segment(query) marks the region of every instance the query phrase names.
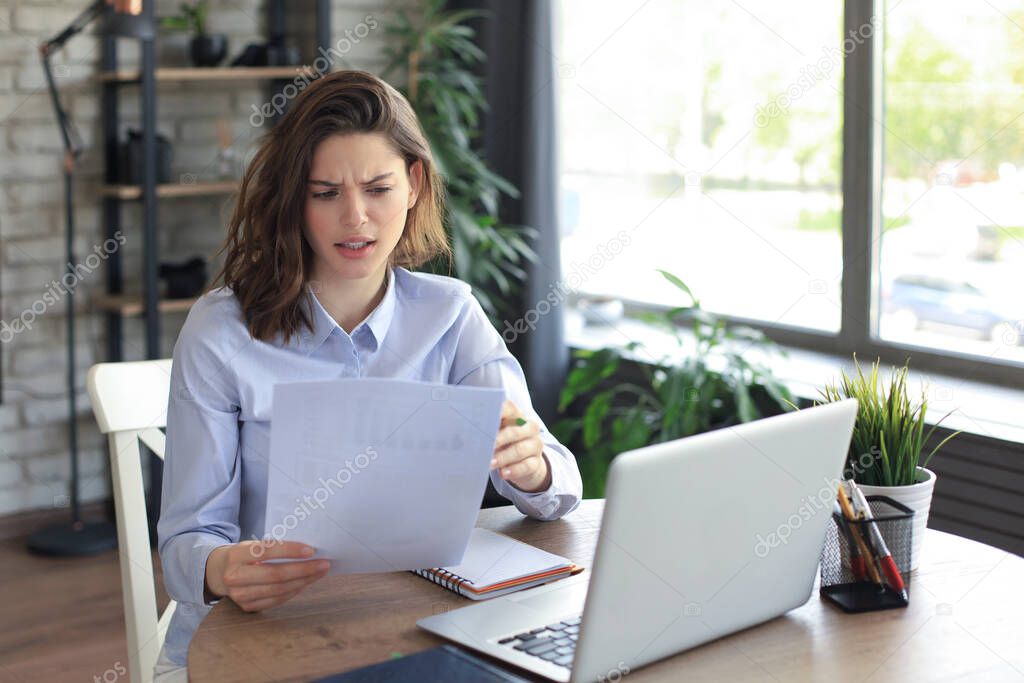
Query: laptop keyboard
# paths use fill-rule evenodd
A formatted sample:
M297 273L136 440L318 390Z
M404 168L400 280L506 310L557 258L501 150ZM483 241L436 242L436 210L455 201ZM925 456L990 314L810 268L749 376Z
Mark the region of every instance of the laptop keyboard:
M581 618L576 617L523 632L500 639L497 643L550 662L561 667L571 668L576 646Z

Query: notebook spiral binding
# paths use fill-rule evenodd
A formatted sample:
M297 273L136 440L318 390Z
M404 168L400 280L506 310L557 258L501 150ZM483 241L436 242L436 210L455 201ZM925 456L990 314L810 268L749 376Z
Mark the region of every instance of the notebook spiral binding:
M415 573L433 582L461 595L462 595L461 586L467 582L465 578L441 568L416 570Z

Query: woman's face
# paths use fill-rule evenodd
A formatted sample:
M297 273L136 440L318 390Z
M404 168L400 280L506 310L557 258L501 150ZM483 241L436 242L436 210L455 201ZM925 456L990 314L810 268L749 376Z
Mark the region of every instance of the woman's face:
M315 150L307 183L303 232L314 253L313 278L328 281L340 279L350 280L382 277L389 257L401 238L409 209L415 205L422 178L422 165L417 161L407 172L404 160L393 149L384 135L373 133L353 133L332 136L321 142Z

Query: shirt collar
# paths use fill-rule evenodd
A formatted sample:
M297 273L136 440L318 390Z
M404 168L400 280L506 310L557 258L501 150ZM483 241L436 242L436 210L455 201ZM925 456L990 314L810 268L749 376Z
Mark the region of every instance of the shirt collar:
M396 304L397 295L396 286L397 282L394 269L389 265L387 275L387 288L382 300L366 319L363 324L370 327L377 349L383 341L393 320Z
M387 333L394 316L397 295L394 268L389 266L387 270L387 288L381 301L366 318L353 331L353 335L365 325L370 331L375 345L375 350L379 347ZM348 336L321 304L314 292L310 289L310 296L313 330L303 329L300 341L303 350L307 355L319 348L335 329Z

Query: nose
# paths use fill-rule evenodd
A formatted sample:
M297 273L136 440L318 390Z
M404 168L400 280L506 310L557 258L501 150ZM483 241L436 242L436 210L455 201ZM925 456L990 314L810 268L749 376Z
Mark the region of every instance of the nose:
M367 222L367 218L365 214L365 204L360 192L349 190L341 203L341 210L340 221L343 227L347 228L351 228L359 226Z

